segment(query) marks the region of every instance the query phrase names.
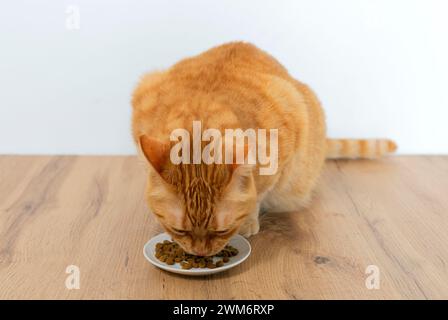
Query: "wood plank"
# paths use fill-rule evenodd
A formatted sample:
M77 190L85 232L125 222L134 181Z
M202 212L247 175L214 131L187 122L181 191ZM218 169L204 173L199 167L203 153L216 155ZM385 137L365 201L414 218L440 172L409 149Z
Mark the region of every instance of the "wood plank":
M226 272L209 277L193 278L176 275L154 268L143 258L142 249L147 240L161 231L154 218L149 214L143 197L145 180L144 168L135 157L109 156L0 156L0 299L43 299L106 299L315 299L448 299L448 198L448 157L435 156L395 157L374 161L328 161L312 205L301 212L263 215L261 232L250 239L253 249L251 257L243 264ZM69 290L65 287L66 269L69 265L79 266L81 273L81 289ZM366 268L370 265L378 266L380 273L380 290L370 290L365 287Z

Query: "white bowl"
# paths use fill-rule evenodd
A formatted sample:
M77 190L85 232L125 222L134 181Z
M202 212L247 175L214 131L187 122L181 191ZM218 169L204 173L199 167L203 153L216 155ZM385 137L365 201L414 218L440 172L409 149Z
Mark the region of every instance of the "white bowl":
M248 258L251 251L251 247L248 241L243 237L239 235L235 235L229 242L230 245L236 248L239 252L237 256L230 258L229 262L225 263L224 266L212 269L204 268L200 268L182 269L180 264L168 265L158 260L155 256L155 248L156 244L165 240L171 240L171 236L166 233L162 233L154 237L145 244L143 251L144 255L148 261L157 267L167 271L179 274L195 276L209 275L221 272L232 268L238 265Z

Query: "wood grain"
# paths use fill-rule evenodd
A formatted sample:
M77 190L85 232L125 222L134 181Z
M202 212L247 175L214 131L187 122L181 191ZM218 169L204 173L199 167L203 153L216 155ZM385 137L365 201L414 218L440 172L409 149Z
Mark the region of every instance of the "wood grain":
M311 207L305 211L262 216L262 231L250 240L254 251L244 264L224 273L202 278L192 278L171 274L155 268L144 259L142 249L147 240L161 231L154 218L149 215L143 197L145 178L144 169L135 157L96 157L0 156L0 299L45 299L289 299L448 299L448 157L397 157L374 161L329 161ZM67 290L65 268L70 265L80 266L81 286L79 290ZM380 290L368 290L365 285L367 265L377 265L380 271Z

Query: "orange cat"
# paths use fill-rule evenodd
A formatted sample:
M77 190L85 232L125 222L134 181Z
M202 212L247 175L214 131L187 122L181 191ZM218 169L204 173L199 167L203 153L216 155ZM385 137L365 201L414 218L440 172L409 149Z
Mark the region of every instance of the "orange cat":
M298 210L308 203L326 158L340 158L375 157L395 150L394 142L387 140L327 140L323 110L313 92L304 84L292 78L284 67L268 54L248 43L236 42L215 47L197 56L183 60L164 72L155 72L144 76L133 95L133 136L135 141L148 163L147 199L149 207L169 234L188 252L199 255L213 255L222 249L232 235L238 232L247 237L256 234L259 230L258 216L260 208L270 211L287 211ZM170 135L176 128L184 128L192 132L192 121L201 121L202 129L215 128L221 131L231 128L278 129L278 171L272 175L259 175L258 165L196 164L173 164L170 160Z

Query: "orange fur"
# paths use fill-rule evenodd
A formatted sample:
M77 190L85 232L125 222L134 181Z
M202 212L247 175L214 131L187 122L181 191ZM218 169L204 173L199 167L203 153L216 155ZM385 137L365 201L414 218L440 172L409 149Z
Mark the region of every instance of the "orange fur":
M133 113L132 121L133 137L149 163L148 172L147 198L149 206L164 227L183 248L194 254L210 255L220 250L236 231L248 236L259 232L258 213L261 206L272 211L297 210L307 203L319 177L327 152L326 130L323 111L318 100L310 88L290 76L284 67L268 54L248 43L234 42L213 48L195 57L184 59L165 71L151 73L142 78L132 97ZM167 150L170 134L174 129L185 128L191 132L194 119L202 122L202 129L215 128L223 132L227 128L255 128L278 129L278 172L274 175L258 175L258 167L221 165L191 164L174 165L164 156L154 154L154 150ZM348 155L348 152L330 155Z
M327 159L338 159L342 158L357 159L365 158L366 159L374 159L396 151L397 145L392 140L386 139L327 139Z

